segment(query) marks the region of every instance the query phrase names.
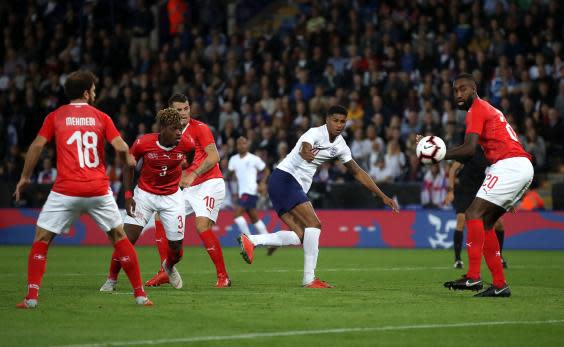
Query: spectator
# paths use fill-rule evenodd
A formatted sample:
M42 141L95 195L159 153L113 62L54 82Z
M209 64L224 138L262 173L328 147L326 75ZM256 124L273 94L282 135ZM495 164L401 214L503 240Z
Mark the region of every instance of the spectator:
M57 176L57 169L53 167L52 159L48 158L44 158L46 159L43 159L43 168L39 173L37 179L37 183L42 184L53 184Z
M439 164L432 164L428 169L423 179L423 185L421 193L421 203L424 207L433 208L443 208L445 199L447 192L446 188L447 184L445 172Z

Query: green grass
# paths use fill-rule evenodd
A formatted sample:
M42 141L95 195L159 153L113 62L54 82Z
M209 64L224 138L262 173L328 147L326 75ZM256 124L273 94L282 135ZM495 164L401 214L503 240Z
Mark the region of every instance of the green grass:
M104 281L111 249L103 247L58 247L50 248L47 272L41 289L40 304L38 310L17 310L14 306L25 295L26 269L28 247L0 247L0 344L4 346L57 346L72 345L111 346L140 345L193 346L368 346L381 345L474 346L560 346L564 337L564 252L506 251L510 267L506 273L513 292L510 299L473 298L472 293L449 291L442 287L442 281L457 278L462 272L451 268L451 251L358 249L320 249L318 276L337 286L330 290L309 290L301 288L303 253L301 249L280 249L271 257L266 257L264 249L257 249L253 266L245 264L235 248L225 249L225 258L233 283L230 289L214 289L215 273L203 248L187 248L184 259L178 267L186 285L181 291L166 287L147 289L155 307L136 307L126 277L122 274L118 294L106 294L97 292ZM157 268L158 256L154 248L138 248L144 280L148 279ZM490 280L485 264L484 279Z

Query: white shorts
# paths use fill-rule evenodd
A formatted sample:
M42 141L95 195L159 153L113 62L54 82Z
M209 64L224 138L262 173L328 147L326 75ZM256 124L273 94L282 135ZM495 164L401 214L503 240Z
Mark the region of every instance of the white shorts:
M134 190L134 200L136 204L134 218L126 215L124 223L145 227L155 212L158 212L166 234L167 239L171 241L176 241L184 239L185 221L185 203L180 188L176 193L169 195L158 195L147 192L141 189L137 186Z
M221 178L214 178L197 185L188 187L183 190L183 193L186 204L186 216L195 213L196 217L206 217L216 223L219 211L223 203L225 196L225 181Z
M76 218L85 213L89 214L103 231L106 232L121 225L122 221L118 206L110 190L107 195L91 197L76 197L64 195L53 191L51 191L41 211L37 221L37 226L47 230L56 234L67 233Z
M532 181L534 174L534 170L530 160L524 157L514 157L501 160L490 166L486 170L486 177L476 196L495 204L507 210L516 204L529 187Z

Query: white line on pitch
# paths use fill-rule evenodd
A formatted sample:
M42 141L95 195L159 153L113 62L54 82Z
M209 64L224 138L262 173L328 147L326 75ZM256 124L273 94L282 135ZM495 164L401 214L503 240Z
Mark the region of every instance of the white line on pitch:
M503 321L481 322L475 322L444 324L423 324L405 325L374 327L358 328L344 328L309 330L302 330L271 332L241 334L235 335L213 336L203 336L172 338L148 340L104 342L100 343L84 344L67 345L59 347L103 347L141 345L159 345L173 343L183 343L213 341L222 341L252 339L277 337L315 335L371 332L428 329L463 328L481 326L522 325L537 325L560 324L564 323L564 320L545 320L543 321Z

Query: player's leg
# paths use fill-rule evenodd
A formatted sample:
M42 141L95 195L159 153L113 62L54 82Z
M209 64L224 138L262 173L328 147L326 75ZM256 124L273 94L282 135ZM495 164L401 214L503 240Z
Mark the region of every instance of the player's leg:
M502 262L503 268L507 270L508 266L507 262L503 254L504 237L505 233L505 226L503 220L503 216L496 221L494 228L498 240L500 251Z
M111 258L110 262L109 273L106 281L100 289L101 292L111 292L117 289L118 276L121 269L121 263L116 249L114 249ZM143 229L143 226L125 223L124 226L124 231L127 237L132 244L135 244Z
M254 246L270 246L275 247L297 245L301 245L301 238L303 238L304 229L294 218L291 213L287 212L279 217L294 231L286 230L281 230L277 232L247 236Z
M176 193L171 195L158 197L159 202L158 206L162 222L165 229L167 242L167 256L161 265L168 276L170 284L177 289L182 288L182 279L175 266L181 259L183 255L183 251L182 242L184 238L185 224L185 209L184 200L181 190Z
M257 210L256 208L256 204L254 204L253 207L248 208L246 211L258 234L266 234L269 232L268 231L264 223L258 216Z
M239 229L240 233L247 235L250 235L250 231L247 222L244 217L244 214L245 210L241 204L240 205L241 200L240 198L239 203L234 210L234 214L235 216L234 221Z
M24 300L16 306L20 308L33 308L37 307L40 286L46 267L48 247L56 235L56 234L42 228L36 226L36 232L34 240L28 256L28 268L27 285L28 291Z
M502 288L507 284L504 276L499 243L494 230L494 225L501 217L505 213L505 209L490 202L486 202L490 205L485 215L483 216L485 232L485 239L483 251L487 266L492 274L493 280L493 285L497 288Z
M319 239L321 231L321 223L314 210L311 202L307 201L292 208L289 212L292 216L303 228L304 270L304 274L302 284L303 286L313 288L329 288L332 286L325 282L321 281L315 277L315 272L319 251Z
M462 246L464 235L465 213L456 213L456 225L453 237L454 245L455 260L454 267L457 268L463 268L463 263L461 257Z
M155 241L159 255L161 264L166 259L168 252L168 246L165 229L161 220L159 213L155 213ZM162 265L160 271L163 271Z
M222 287L230 286L230 280L225 265L222 249L219 240L211 228L215 225L217 217L225 196L225 183L223 179L216 178L208 180L198 185L184 189L185 194L184 196L194 211L196 216L195 220L197 232L216 269L217 278L216 287Z
M482 218L486 214L489 207L489 202L480 198L476 197L466 211L467 240L466 242L468 259L469 263L468 272L461 278L457 280L445 282L444 286L450 289L461 290L480 290L484 287L481 278L480 271L485 235L484 222Z
M75 203L78 199L74 197L66 196L55 192L51 192L48 197L46 202L42 209L37 221L36 234L28 256L28 276L27 285L28 291L24 300L16 306L19 308L35 308L38 304L39 291L44 274L46 270L47 255L49 246L56 235L67 232L78 214L79 208Z
M133 293L137 304L144 305L152 305L144 290L141 278L137 254L132 244L129 240L124 231L120 213L112 194L99 197L88 198L87 202L88 206L87 210L90 215L102 230L106 231L107 235L114 247L114 255L119 259L121 267L124 269L133 288ZM136 201L136 217L134 220L141 219L146 225L146 220L150 217L152 213L147 205ZM141 222L133 222L127 224L135 224Z
M159 286L163 284L169 283L169 279L168 275L162 266L163 262L164 262L168 255L168 244L165 229L161 220L159 213L155 213L155 240L160 259L160 268L156 274L144 284L149 287L155 287Z

